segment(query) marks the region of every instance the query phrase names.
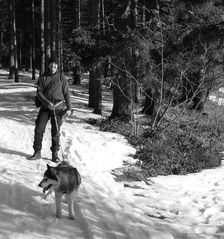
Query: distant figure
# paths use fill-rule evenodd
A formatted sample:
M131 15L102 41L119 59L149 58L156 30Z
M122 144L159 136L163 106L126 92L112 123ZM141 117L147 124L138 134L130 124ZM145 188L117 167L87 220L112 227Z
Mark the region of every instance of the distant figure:
M37 83L37 100L39 101L39 105L40 109L37 118L35 122L34 141L33 146L34 150L34 154L28 160L36 160L41 158L42 141L46 126L49 119L51 120L51 130L52 144L51 148L52 154L52 161L55 162L61 161L58 156L58 152L60 148L60 128L62 124L62 119L64 115L66 117L71 115L71 103L68 83L63 74L58 72L58 66L57 59L53 58L49 60L48 71L41 75ZM65 100L66 108L66 112L64 112L63 107L63 100Z

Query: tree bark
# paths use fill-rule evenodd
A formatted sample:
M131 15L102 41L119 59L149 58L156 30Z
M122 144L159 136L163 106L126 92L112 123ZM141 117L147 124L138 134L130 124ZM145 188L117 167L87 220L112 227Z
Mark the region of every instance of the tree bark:
M61 8L61 0L58 0L58 33L57 31L58 35L58 42L57 46L58 44L58 50L57 48L58 53L59 69L61 72L63 69L63 56L62 58L63 54L62 41L62 25Z
M92 9L91 16L91 24L99 28L100 30L100 0L92 0L92 4L91 11Z
M15 75L15 58L14 54L15 52L14 45L14 41L13 24L13 1L15 0L9 0L9 34L10 42L9 49L10 57L9 55L10 60L9 69L9 79L14 79Z
M18 61L17 46L17 40L16 25L15 7L15 0L13 0L13 38L14 50L14 54L15 70L15 82L19 82L18 71Z
M3 41L3 21L4 20L0 19L0 49L2 49ZM1 55L0 58L1 60Z
M77 60L73 68L72 67L73 73L73 85L80 84L81 84L81 65L79 61Z
M95 102L94 109L93 113L98 114L100 114L101 116L102 112L102 87L101 78L97 78L96 80L95 78L95 97L94 104Z
M22 60L22 34L20 30L18 33L18 68L21 69L22 67L22 63L23 65Z
M101 104L102 99L101 92L102 91L101 86L101 82L97 82L99 83L95 82L102 77L101 76L102 67L100 63L96 62L93 67L92 66L90 70L89 81L89 107L93 107L95 112L97 112L101 111L102 107L102 102ZM92 25L96 27L100 30L100 0L89 0L88 3L90 14L90 25ZM97 91L97 95L96 93Z
M56 51L56 0L51 0L51 16L50 14L51 20L50 18L51 26L51 56L53 56L57 57L58 55Z
M202 111L204 108L204 104L207 98L208 91L204 86L204 85L201 81L201 77L200 70L199 72L195 72L190 74L188 77L184 78L182 93L182 95L180 99L178 100L181 102L185 102L189 104L189 108L193 110L200 111Z
M94 104L95 94L94 80L95 82L94 70L92 69L90 69L89 74L89 98L88 107L93 108L94 108L95 102Z
M92 23L92 0L88 0L88 25L91 25Z
M80 28L81 24L81 12L80 5L81 7L80 3L80 0L75 0L75 28Z
M105 35L105 4L104 0L100 0L101 8L101 18L100 16L101 22L101 30L103 35Z
M50 19L50 0L45 0L44 3L45 5L44 10L45 8L44 14L44 18L45 22L44 25L44 29L45 35L44 33L45 45L45 71L49 70L48 69L48 63L51 56L51 52L50 35L50 30L51 26Z
M32 80L35 80L35 74L36 62L35 45L35 9L34 0L32 0L32 4L31 2L32 6Z
M100 64L91 69L90 71L89 82L89 107L94 108L94 110L93 112L97 114L101 114L102 112L102 92L101 75L102 71L101 66Z
M112 111L111 118L118 118L125 121L129 121L130 120L132 116L131 103L131 89L130 80L127 76L125 72L119 72L119 74L116 79L113 83L113 107Z
M145 4L143 4L142 11L142 24L144 28L146 25L146 8Z
M135 59L135 55L133 47L125 47L121 54L116 60L113 64L114 64L114 68L115 74L116 79L113 82L113 107L112 111L111 118L118 118L122 120L126 120L128 121L133 118L133 112L132 107L135 101L136 95L136 79L133 79L133 75L137 74L136 71L134 64L136 62Z
M152 92L153 91L149 88L147 89L146 90L145 95L145 99L144 106L142 110L142 113L147 114L145 115L153 116L154 112L155 103L154 98Z
M44 34L45 28L44 24L45 16L44 18L45 13L45 9L44 8L45 4L45 0L41 0L41 27L40 25L41 29L40 28L41 32L41 58L40 75L42 75L44 73L45 69L45 39Z
M131 8L130 17L130 26L132 29L136 28L137 24L137 18L138 14L137 7L137 0L132 0L131 3L130 10Z

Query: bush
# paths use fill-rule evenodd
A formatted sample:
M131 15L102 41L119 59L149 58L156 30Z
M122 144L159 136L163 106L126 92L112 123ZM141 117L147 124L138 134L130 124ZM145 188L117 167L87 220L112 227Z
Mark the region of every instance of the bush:
M163 175L174 174L182 174L193 173L198 172L204 169L220 166L221 160L220 156L220 152L221 148L219 144L219 140L215 137L211 137L211 133L208 131L198 132L198 134L192 132L189 134L187 126L184 130L176 127L174 128L170 128L158 138L150 138L144 146L145 147L138 152L139 160L142 161L142 168L147 171L149 176Z
M214 117L214 111L210 114L204 114L192 113L191 111L182 115L177 121L172 123L166 130L161 132L154 137L148 138L147 142L144 146L138 153L139 160L142 162L142 167L147 171L150 176L174 174L181 174L194 173L206 169L220 166L221 162L221 152L224 151L223 145L224 127L223 111L220 111L220 117Z
M157 129L154 133L146 133L151 131L149 123L147 125L142 122L138 124L138 136L133 134L133 123L125 123L121 121L105 119L101 120L97 120L93 123L98 126L99 126L100 130L114 132L124 135L127 139L137 150L135 157L138 158L138 165L142 168L144 175L151 176L175 174L182 174L195 173L202 170L220 166L221 162L221 153L224 149L223 145L224 127L223 108L219 108L219 115L214 116L214 111L210 109L207 110L213 113L200 114L190 111L181 115L176 121L171 124L164 130ZM170 115L163 121L165 123L169 122Z

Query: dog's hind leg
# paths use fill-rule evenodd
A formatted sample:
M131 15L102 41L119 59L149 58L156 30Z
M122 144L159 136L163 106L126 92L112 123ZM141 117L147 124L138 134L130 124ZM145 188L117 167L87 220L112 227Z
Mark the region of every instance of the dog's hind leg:
M67 199L68 197L68 205L69 219L75 220L73 219L75 219L74 206L74 202L76 191L72 191L74 192L69 193Z
M61 206L62 202L62 194L57 192L55 192L55 196L56 206L56 217L61 218L62 216L62 204Z

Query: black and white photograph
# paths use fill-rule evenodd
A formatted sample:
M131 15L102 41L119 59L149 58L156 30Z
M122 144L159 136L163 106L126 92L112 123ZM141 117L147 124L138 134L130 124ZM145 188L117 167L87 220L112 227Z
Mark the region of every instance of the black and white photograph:
M0 239L224 239L224 0L0 0Z

